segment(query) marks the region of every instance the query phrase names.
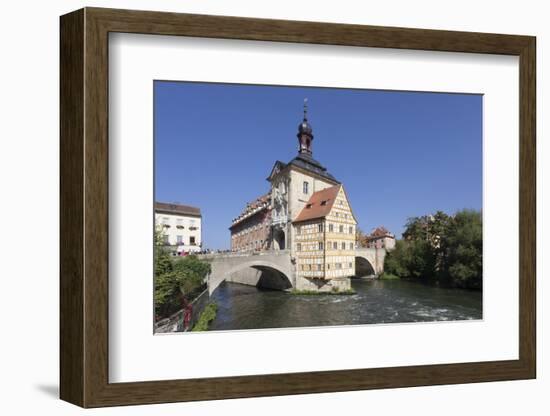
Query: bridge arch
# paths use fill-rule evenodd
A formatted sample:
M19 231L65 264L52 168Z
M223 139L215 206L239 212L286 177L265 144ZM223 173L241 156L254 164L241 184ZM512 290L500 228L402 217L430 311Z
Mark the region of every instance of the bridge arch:
M355 276L358 277L364 277L369 276L376 275L376 272L374 267L372 263L365 257L360 256L356 256L355 259L355 268L356 272Z
M211 272L208 278L208 285L209 293L212 294L219 285L225 281L229 281L251 285L259 287L281 290L289 289L293 287L291 276L291 270L274 262L256 258L244 261L225 262L213 261L211 264Z
M359 265L359 267L364 266L370 266L373 270L375 275L381 275L384 270L384 262L386 254L386 248L358 248L355 250L356 262L356 266ZM363 260L357 260L358 258Z

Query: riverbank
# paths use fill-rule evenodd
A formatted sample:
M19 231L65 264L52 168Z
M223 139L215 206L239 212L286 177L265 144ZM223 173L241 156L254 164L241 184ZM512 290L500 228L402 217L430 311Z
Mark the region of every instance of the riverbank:
M180 309L169 317L162 319L155 323L154 328L154 333L160 333L183 332L186 330L184 321L185 309ZM206 289L198 295L191 303L191 316L187 325L187 329L192 328L199 319L206 307L210 299L209 291Z
M412 282L427 286L439 287L441 288L462 290L478 292L482 291L482 287L461 287L450 284L445 284L446 280L442 280L414 278L402 278L396 275L389 273L384 273L377 279L382 280L400 280Z
M380 278L378 279L383 280L395 280L402 279L398 276L390 273L384 273L378 277Z
M195 332L205 331L208 330L210 323L216 318L217 310L217 303L209 303L204 309L199 318L196 324L193 326L192 331Z

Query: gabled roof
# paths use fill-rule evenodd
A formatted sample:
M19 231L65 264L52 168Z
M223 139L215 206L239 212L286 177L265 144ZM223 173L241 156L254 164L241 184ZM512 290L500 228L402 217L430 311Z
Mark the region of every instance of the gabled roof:
M294 223L299 222L326 217L330 212L333 206L337 196L341 188L341 185L336 185L313 193L308 202L294 221Z
M274 165L272 169L270 174L267 179L269 181L271 181L273 177L279 173L280 171L286 167L286 164L278 160L277 160Z
M307 154L302 153L297 156L288 163L288 165L297 167L318 175L331 181L335 183L339 183L339 181L327 171L327 169L311 156Z
M155 202L155 212L162 212L170 214L183 215L196 216L201 217L201 212L199 208L192 206L170 203Z
M371 232L371 234L367 236L367 239L375 239L383 237L386 237L395 238L393 234L388 231L385 227L381 226L376 228Z
M311 173L326 179L336 184L340 183L335 177L330 174L324 166L323 166L316 160L308 154L299 154L287 164L280 161L276 161L268 178L266 179L269 181L282 170L289 166L293 166Z

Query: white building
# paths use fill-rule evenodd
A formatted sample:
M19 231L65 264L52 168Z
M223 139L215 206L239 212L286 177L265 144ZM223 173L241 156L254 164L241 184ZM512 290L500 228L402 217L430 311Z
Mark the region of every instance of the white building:
M178 204L155 202L155 220L156 226L161 228L163 233L164 243L168 246L174 246L177 253L186 252L197 252L201 250L202 244L202 224L201 222L202 216L199 208L190 206Z

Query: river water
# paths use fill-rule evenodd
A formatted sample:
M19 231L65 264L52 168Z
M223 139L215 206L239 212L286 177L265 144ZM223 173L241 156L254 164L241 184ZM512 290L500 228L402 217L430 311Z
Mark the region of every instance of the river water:
M294 295L280 291L266 290L235 283L222 283L214 293L211 300L218 304L217 316L210 326L210 330L250 329L292 327L413 322L465 320L482 319L482 297L481 292L436 287L403 280L375 280L353 279L352 286L358 294L352 295Z

